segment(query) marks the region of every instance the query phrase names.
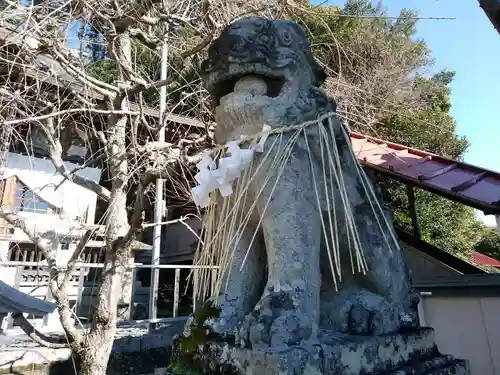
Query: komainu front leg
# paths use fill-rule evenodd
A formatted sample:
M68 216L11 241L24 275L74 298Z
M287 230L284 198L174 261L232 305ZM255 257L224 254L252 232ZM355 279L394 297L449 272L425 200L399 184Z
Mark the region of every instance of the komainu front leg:
M225 269L221 281L221 292L216 301L216 305L220 308L220 312L219 317L208 322L209 327L216 333L224 335L232 335L237 324L252 310L259 298L264 287L266 266L265 265L265 251L262 236L259 232L251 247L250 245L254 231L247 227L244 231L232 255L232 260L230 265ZM242 268L242 265L245 258L245 262Z
M335 294L324 295L322 321L328 326L341 332L353 334L371 334L380 335L418 327L418 296L413 292L409 271L404 262L402 253L396 238L393 237L393 230L382 214L376 217L371 205L367 203L363 203L354 208L354 217L358 230L360 242L367 265L366 275L356 275L357 287L346 288Z
M375 216L376 214L368 202L356 208L356 224L366 229L360 234L362 240L366 245L365 257L368 265L367 280L367 285L373 286L374 291L388 300L392 305L397 313L397 321L398 329L406 329L415 328L419 325L417 308L419 300L418 295L413 289L410 269L405 265L403 254L393 228L393 223L388 213L380 204L379 209L378 222ZM388 325L385 331L390 331Z
M259 199L261 204L260 209L266 204L262 224L268 259L268 281L261 299L252 313L247 316L240 330L240 340L253 347L261 345L276 347L287 345L297 345L304 341L316 338L319 315L319 290L320 286L319 253L321 242L321 222L314 196L314 188L303 181L311 181L310 174L302 171L308 169L289 165L286 173L279 181L275 189L280 193L272 194L270 186ZM295 158L295 164L305 163Z

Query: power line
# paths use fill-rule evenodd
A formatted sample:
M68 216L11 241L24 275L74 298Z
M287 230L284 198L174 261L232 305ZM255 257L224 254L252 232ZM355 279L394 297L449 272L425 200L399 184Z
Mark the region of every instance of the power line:
M394 16L380 16L358 15L353 15L339 14L338 17L353 18L357 18L364 19L362 18L373 19L380 19L411 20L456 20L456 18L454 17L416 17Z
M371 19L389 19L400 20L398 19L407 20L456 20L456 17L421 17L389 16L385 16L379 15L381 16L371 15L356 15L342 14L338 14L337 17L353 18L357 18L364 19L362 18ZM313 9L317 9L323 6L329 2L326 0L315 6Z

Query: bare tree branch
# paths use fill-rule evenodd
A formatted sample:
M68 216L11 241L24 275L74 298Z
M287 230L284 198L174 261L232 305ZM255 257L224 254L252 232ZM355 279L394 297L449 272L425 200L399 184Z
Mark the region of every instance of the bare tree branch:
M70 347L67 341L63 340L59 337L54 337L48 336L39 331L26 319L22 313L14 313L12 316L14 323L18 325L34 342L42 346L53 349L58 349Z
M73 326L72 312L69 306L69 300L65 284L58 286L58 280L62 273L58 270L55 253L49 246L48 241L43 239L39 233L35 229L28 226L25 219L16 214L4 212L0 208L0 217L7 221L11 225L22 230L43 254L48 264L50 272L50 279L49 286L59 312L61 319L61 323L71 343L81 343L82 339L81 333Z
M81 186L97 194L102 199L106 201L110 201L111 193L107 189L91 180L88 179L77 174L71 174L64 164L62 157L62 147L60 141L55 135L56 132L53 123L52 118L47 118L45 124L42 126L49 142L49 149L48 149L50 158L57 172L61 174L64 178Z
M156 49L161 41L160 40L159 38L149 35L145 32L140 29L136 29L132 28L129 30L131 37L135 38L143 44L148 47L152 49Z
M66 49L56 48L51 48L52 53L57 60L61 62L63 67L65 68L68 73L83 84L90 87L99 92L103 95L108 97L112 97L114 95L112 93L118 94L120 90L116 87L96 79L87 74L86 72L70 63L68 57L69 53L64 50Z
M22 123L37 122L60 116L69 114L82 113L88 112L91 113L107 115L115 114L120 115L124 115L137 116L141 113L136 111L110 110L105 110L93 108L72 108L64 110L57 111L42 115L24 118L13 120L4 121L2 125L7 126L22 124Z
M49 247L48 240L44 240L38 232L34 229L29 227L24 219L18 215L13 213L5 212L0 208L0 218L2 218L8 222L11 225L22 230L28 237L40 250L44 256L47 262L50 267L56 267L56 262L55 255Z
M208 97L198 76L198 54L202 53L222 26L242 12L260 7L248 4L265 0L226 1L220 0L192 0L174 1L132 0L128 2L109 0L62 3L58 0L44 0L41 4L19 7L15 4L0 15L5 24L19 25L0 29L0 38L3 44L3 31L14 34L5 39L8 49L0 49L0 64L4 67L0 90L0 127L11 129L16 138L15 149L28 149L33 157L48 156L63 181L67 180L98 194L98 223L95 227L82 229L79 234L84 233L64 269L58 268L52 243L30 226L21 216L0 210L0 217L26 233L46 257L50 272L49 288L52 293L73 354L84 367L82 374L104 374L112 347L118 319L118 301L127 302L129 262L132 257L132 245L140 232L150 224L144 224L149 210L152 184L157 178L167 179L167 190L186 201L190 201L188 169L202 157L200 149L212 146ZM90 326L85 335L75 328L67 291L80 255L94 235L104 236L102 276L97 280L97 293L90 317ZM77 36L67 32L69 25L76 22L90 26L97 33L95 41L83 36L84 42L102 44L106 49L106 60L88 62L81 56L75 56L66 45L67 39ZM65 161L73 144L80 154L84 142L86 153L82 160L100 161L107 187L81 176L86 162L71 171ZM169 78L158 80L156 63L159 59L157 47L167 29L169 48L175 58L169 59ZM169 113L160 124L157 109L145 106L154 103L157 89L170 84L173 79L181 84L169 90ZM21 316L15 317L34 341L49 348L65 344L41 335ZM160 128L168 128L169 139L164 143L153 142ZM36 129L41 129L46 139L37 134Z

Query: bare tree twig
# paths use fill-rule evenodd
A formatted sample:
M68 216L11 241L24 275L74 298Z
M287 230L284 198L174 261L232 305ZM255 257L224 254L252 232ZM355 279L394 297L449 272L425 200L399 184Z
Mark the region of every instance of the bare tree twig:
M154 49L158 46L160 42L159 38L154 37L147 34L143 31L139 29L134 29L132 28L129 30L131 37L135 38L141 42L143 44L148 47L152 49Z
M209 126L200 126L210 118L207 92L203 88L197 72L198 54L204 50L220 28L244 10L260 8L246 3L262 3L258 0L232 2L199 0L170 1L162 3L146 0L89 2L84 0L69 4L48 0L41 5L23 7L2 13L1 18L21 26L12 28L16 33L8 53L0 51L0 63L6 67L0 90L0 126L11 129L17 138L15 146L28 150L35 157L48 156L63 182L70 181L97 194L99 210L97 226L78 230L79 242L64 269L57 266L55 250L45 235L58 236L57 230L40 234L20 215L0 211L0 216L11 225L24 231L47 259L50 273L50 286L73 355L87 368L82 372L96 374L104 371L114 339L118 317L118 301L127 301L127 278L132 244L143 229L149 226L145 223L152 184L158 178L166 178L169 192L189 203L190 198L187 168L201 159L200 149L210 144ZM67 289L80 255L94 235L103 236L104 265L97 285L97 294L90 318L91 324L85 336L75 328L69 304ZM97 32L98 43L106 46L107 61L95 62L90 66L81 57L75 57L66 46L67 26L76 21L89 25ZM88 150L82 160L87 160L89 150L93 161L100 160L106 186L82 176L85 163L71 170L64 161L73 145L80 153L82 141ZM170 32L169 47L176 58L170 61L169 78L158 80L154 64L158 56L156 49L160 36L155 24L168 23ZM168 90L172 104L166 122L158 124L156 111L144 105L154 99L156 90L170 83L173 78L181 84ZM42 345L52 347L63 345L39 334L22 316L16 316L32 339ZM168 127L170 139L163 143L150 142L160 127ZM194 78L184 79L186 72ZM40 128L45 137L36 133ZM102 68L105 74L97 78ZM24 37L29 43L22 43Z
M105 110L93 108L71 108L73 109L68 109L54 112L42 115L13 120L4 121L2 125L5 126L9 126L16 125L29 122L37 122L51 118L71 114L80 113L84 113L86 112L98 114L109 115L113 114L120 115L125 115L136 116L140 115L140 112L127 110Z

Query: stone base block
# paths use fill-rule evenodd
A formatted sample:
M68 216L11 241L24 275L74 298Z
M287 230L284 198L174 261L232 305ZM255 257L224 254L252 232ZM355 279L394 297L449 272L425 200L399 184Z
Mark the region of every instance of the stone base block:
M210 359L204 363L209 363L216 373L229 373L226 371L220 371L221 367L227 369L231 368L233 373L244 375L364 375L372 374L411 375L444 375L448 374L461 375L471 375L467 361L440 354L435 344L433 328L423 328L417 331L380 336L359 336L345 335L323 331L317 344L306 344L296 347L243 349L224 343L211 343L205 346L203 357Z

